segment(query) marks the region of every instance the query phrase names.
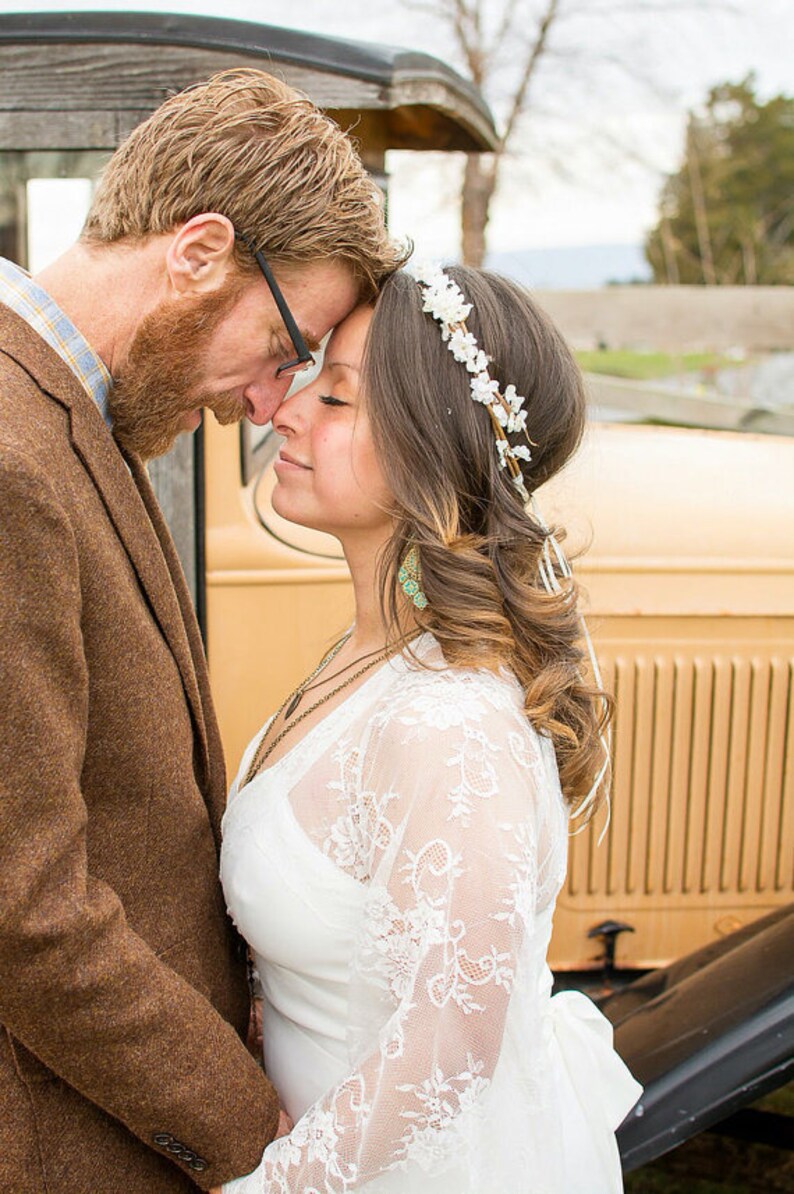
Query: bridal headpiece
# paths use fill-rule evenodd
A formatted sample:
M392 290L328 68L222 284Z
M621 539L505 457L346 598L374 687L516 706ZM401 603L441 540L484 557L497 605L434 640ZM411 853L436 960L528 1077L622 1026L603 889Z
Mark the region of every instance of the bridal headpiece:
M454 359L464 365L469 375L469 384L472 400L487 407L493 430L500 466L508 471L523 502L531 502L532 513L545 535L539 566L540 579L547 592L560 594L562 590L559 575L569 581L572 577L570 566L556 538L541 516L534 496L530 494L524 481L519 461L529 462L531 458L530 446L536 446L526 432L526 399L518 394L515 385L509 384L501 392L498 382L492 378L488 367L492 362L465 323L472 307L455 281L438 266L417 266L413 273L422 293L423 309L439 324L441 337ZM608 729L601 737L603 760L587 795L575 810L577 819L589 812L597 798L602 784L606 784L607 818L598 840L600 845L609 825L610 805L607 779L611 754L611 736ZM580 614L581 625L595 681L599 688L603 687L598 662L584 617ZM524 434L528 444L512 445L506 436L518 432Z
M422 267L416 269L415 276L423 295L423 311L430 314L439 323L441 337L453 357L467 368L472 400L487 407L493 429L500 466L507 470L522 499L528 502L529 494L524 481L519 461L530 462L532 442L526 434L526 399L518 394L515 386L511 384L500 391L498 382L491 377L488 367L492 362L467 326L466 320L472 309L454 280L438 267ZM506 435L523 431L528 444L511 445Z

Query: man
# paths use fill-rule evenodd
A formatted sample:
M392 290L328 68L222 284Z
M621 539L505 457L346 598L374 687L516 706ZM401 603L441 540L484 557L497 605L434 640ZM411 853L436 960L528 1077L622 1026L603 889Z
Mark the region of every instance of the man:
M242 1043L249 1012L243 951L226 915L217 877L219 822L225 798L224 769L197 626L171 541L140 461L163 452L209 408L223 421L267 422L325 334L400 263L386 236L377 192L343 134L296 92L258 71L227 72L170 99L128 138L109 161L79 242L35 279L0 261L0 806L0 1185L14 1194L157 1194L214 1187L255 1167L279 1123L278 1097Z

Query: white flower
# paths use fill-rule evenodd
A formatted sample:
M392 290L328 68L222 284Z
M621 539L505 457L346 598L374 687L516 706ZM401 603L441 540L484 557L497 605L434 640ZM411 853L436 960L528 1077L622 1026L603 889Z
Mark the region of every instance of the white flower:
M466 363L475 358L478 352L478 348L476 340L472 333L461 327L453 331L448 344L449 350L457 361L461 363Z
M508 418L507 423L507 428L509 432L525 432L527 416L526 411L523 410L516 413L511 413Z
M521 410L525 402L525 398L517 394L516 388L513 384L509 384L504 391L504 397L513 412L517 412Z
M495 443L499 456L500 465L504 468L506 463L506 456L509 451L510 447L509 443L507 439L496 439Z
M525 445L518 445L512 449L513 456L519 459L522 459L528 462L531 460L531 453L529 448Z
M504 407L501 403L496 402L493 403L491 408L496 419L501 427L507 427L510 431L509 420L514 417L508 414Z
M476 340L475 345L476 350L466 362L467 368L470 373L479 374L486 371L491 359L485 352L480 349L476 348Z
M470 382L470 387L473 400L479 402L487 406L491 406L493 402L494 397L498 392L498 383L492 380L487 372L483 372L474 377Z
M449 338L449 326L444 330L443 325L454 325L464 322L472 309L471 304L466 303L464 296L455 283L441 273L432 283L426 286L424 294L423 310L430 313L442 326L442 333L446 330L445 340Z

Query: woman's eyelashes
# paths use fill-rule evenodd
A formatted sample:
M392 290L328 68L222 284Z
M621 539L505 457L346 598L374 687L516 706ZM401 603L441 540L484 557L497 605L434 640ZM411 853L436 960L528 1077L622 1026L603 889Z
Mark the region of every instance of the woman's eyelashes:
M321 403L328 406L345 406L349 404L333 395L327 395L320 394L318 397Z

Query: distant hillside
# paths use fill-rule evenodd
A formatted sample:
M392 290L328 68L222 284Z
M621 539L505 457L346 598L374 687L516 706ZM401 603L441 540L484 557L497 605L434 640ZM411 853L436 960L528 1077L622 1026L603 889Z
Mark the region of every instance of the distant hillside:
M488 254L486 265L534 289L596 289L613 282L626 283L651 280L651 272L640 245L587 245L493 253Z

